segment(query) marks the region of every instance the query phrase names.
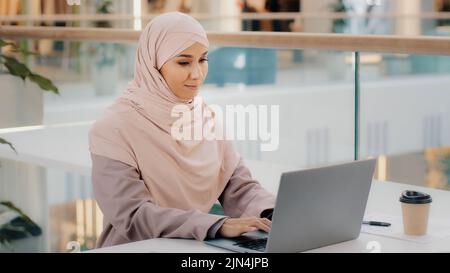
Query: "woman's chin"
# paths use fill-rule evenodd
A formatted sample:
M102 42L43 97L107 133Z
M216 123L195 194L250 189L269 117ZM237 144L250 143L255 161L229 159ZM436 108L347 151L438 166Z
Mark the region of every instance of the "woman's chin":
M190 101L194 99L198 94L198 92L193 92L189 94L186 94L181 98L185 101Z
M193 100L196 96L197 94L194 96L185 96L181 98L179 98L185 102L189 102Z
M185 102L189 102L193 100L198 94L198 92L188 92L190 93L185 92L181 92L179 93L174 93L176 97L177 97L181 100Z

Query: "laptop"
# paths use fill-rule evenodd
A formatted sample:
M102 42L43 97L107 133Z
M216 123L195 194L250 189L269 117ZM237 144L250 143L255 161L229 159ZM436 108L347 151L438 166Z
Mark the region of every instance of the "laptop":
M311 169L283 173L281 177L275 206L272 218L272 226L269 234L262 231L244 233L240 237L232 238L218 238L206 240L206 244L238 252L259 253L266 252L270 253L285 252L300 252L342 242L354 239L359 236L376 163L376 159L367 159L341 164Z

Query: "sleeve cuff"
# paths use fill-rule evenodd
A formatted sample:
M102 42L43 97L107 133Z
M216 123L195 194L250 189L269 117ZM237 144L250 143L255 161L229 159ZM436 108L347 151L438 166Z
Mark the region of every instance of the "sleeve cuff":
M250 202L249 206L246 209L244 213L241 217L250 217L254 216L257 217L261 217L261 216L263 212L264 211L268 209L273 209L275 204L275 200L274 196L270 195L266 195L264 198L260 198L256 201Z
M266 218L270 220L272 220L273 212L274 209L272 208L268 208L270 209L267 209L261 212L261 218Z
M210 227L208 231L207 236L208 239L212 239L216 238L217 234L218 231L225 221L225 220L229 218L230 217L224 217L220 219Z

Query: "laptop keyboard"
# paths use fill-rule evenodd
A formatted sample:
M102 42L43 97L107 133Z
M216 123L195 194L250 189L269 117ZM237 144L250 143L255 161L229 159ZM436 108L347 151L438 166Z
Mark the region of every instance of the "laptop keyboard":
M247 241L235 243L234 245L245 248L252 249L252 250L264 252L267 242L267 238L262 238L260 239L255 239Z

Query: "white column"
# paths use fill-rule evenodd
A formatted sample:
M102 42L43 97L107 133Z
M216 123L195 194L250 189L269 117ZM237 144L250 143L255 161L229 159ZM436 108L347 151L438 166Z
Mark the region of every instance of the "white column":
M234 1L220 1L220 8L219 10L220 14L227 15L236 15L236 16L240 14L240 9L236 2ZM228 19L224 20L221 20L220 29L222 31L227 31L231 32L236 31L240 31L241 29L240 19Z
M316 19L304 19L304 23L303 27L304 31L305 32L329 33L332 28L332 19ZM329 0L317 1L305 0L301 2L302 6L302 12L307 13L313 13L332 12L330 5L336 3L336 0Z
M395 35L421 35L421 18L408 17L406 18L399 18L395 20ZM394 4L394 13L399 15L418 14L421 12L421 0L396 0Z

